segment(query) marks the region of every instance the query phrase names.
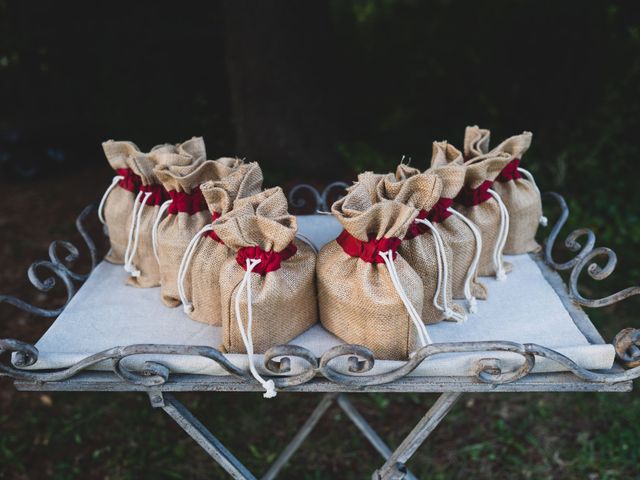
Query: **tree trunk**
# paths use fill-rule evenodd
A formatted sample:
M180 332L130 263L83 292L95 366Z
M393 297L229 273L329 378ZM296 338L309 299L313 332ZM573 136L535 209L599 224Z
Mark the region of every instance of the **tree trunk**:
M224 2L226 60L238 154L261 163L270 179L281 180L301 175L310 180L314 178L334 178L341 169L337 149L340 116L335 107L335 78L339 76L335 44L328 3L323 1L306 2L275 0L228 0Z

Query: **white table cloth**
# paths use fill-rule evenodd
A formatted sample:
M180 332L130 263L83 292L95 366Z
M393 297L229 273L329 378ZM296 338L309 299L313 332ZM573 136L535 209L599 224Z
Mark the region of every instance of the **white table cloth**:
M63 312L36 344L39 351L38 361L29 369L57 369L71 366L89 355L117 346L136 344L163 344L220 346L222 334L221 327L213 327L189 319L180 307L171 309L161 304L159 288L139 289L125 285L126 274L121 266L101 262ZM613 346L608 344L591 344L576 326L557 294L543 276L536 262L526 254L507 258L514 266L505 283L482 277L489 290L489 301L479 301L479 312L461 324L444 322L427 327L434 342L450 342L496 340L539 344L556 350L586 369L608 369L612 367L615 354ZM412 374L419 376L474 376L478 358L498 358L505 368L514 368L523 362L520 355L502 352L440 354L423 362ZM196 356L162 355L141 355L127 358L122 362L129 368L139 368L145 360L153 359L166 365L174 372L213 375L227 375L226 371L212 360ZM340 229L338 222L331 216L298 217L300 232L318 248L338 235ZM328 349L343 342L317 324L289 343L303 346L319 356ZM533 372L551 372L564 370L561 366L549 360L538 358ZM380 373L398 368L404 362L377 360L371 374ZM247 369L247 355L229 354L230 362ZM301 360L293 359L292 372L299 370ZM346 369L346 359L336 359L336 366ZM94 369L107 369L106 365L97 364ZM262 365L261 356L257 354L258 363Z

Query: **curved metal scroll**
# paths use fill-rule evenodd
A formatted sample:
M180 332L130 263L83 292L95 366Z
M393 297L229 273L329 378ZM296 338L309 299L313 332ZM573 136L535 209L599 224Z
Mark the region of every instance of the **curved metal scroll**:
M571 297L582 305L590 307L604 307L618 302L635 295L640 295L640 287L629 287L617 293L598 299L588 299L581 295L578 288L578 280L583 270L587 265L587 272L590 277L596 280L602 280L610 276L614 270L617 263L617 256L613 251L605 247L600 247L593 250L580 259L571 272L569 284L570 292ZM607 256L607 263L602 267L595 262L590 263L594 258L600 256Z
M56 278L65 285L67 296L65 303L60 308L48 309L35 306L13 296L0 295L0 303L7 303L27 312L46 317L55 317L60 314L76 292L76 286L74 282L84 282L88 277L90 273L83 274L72 271L71 267L79 257L79 249L70 242L55 240L49 245L49 261L36 261L28 268L28 277L32 285L41 292L49 292L57 283ZM91 260L91 272L97 264L97 250L95 244L85 228L84 223L88 216L96 211L96 205L94 204L86 207L76 219L76 228L82 237L89 252ZM45 269L54 275L44 278L39 277L39 271ZM57 251L61 248L66 250L66 256L60 258Z
M542 197L555 199L558 203L561 209L561 214L552 229L548 237L545 241L545 247L544 251L546 263L556 270L567 270L572 268L587 254L592 250L595 244L595 234L589 229L583 228L572 231L567 237L565 241L565 245L571 252L578 252L576 256L572 259L563 263L556 262L553 258L553 251L556 240L569 215L569 210L565 200L562 196L554 192L545 192ZM584 247L577 240L583 236L587 238Z
M432 344L421 348L410 359L394 370L376 374L368 374L375 366L374 356L367 348L357 345L339 345L327 351L318 359L308 350L300 346L284 345L273 347L264 357L264 369L275 374L272 378L279 389L307 383L318 377L323 377L334 383L357 388L391 383L407 376L423 363L440 354L479 352L487 355L476 362L475 374L479 382L500 385L517 381L531 373L535 366L537 357L545 358L561 365L567 370L585 381L610 384L631 380L640 377L640 365L621 373L593 372L579 366L572 360L559 352L536 344L491 341L487 342L467 342ZM55 382L68 379L100 363L111 368L114 373L128 383L149 387L157 387L167 382L171 373L170 368L159 361L145 361L141 370L131 371L123 360L134 355L188 355L205 357L215 362L229 374L248 383L256 382L250 373L234 365L217 349L204 346L162 345L131 345L124 347L115 347L87 357L71 367L55 371L38 371L26 370L0 363L0 372L15 378L36 382ZM9 339L0 341L0 354L14 353L14 364L20 368L34 365L38 358L37 348L23 342ZM509 352L522 356L522 362L514 369L505 369L499 359L491 357L491 352ZM292 358L303 360L299 373L284 377L290 370ZM346 369L339 369L333 363L346 356ZM640 339L640 331L633 332L636 348ZM635 361L640 361L639 355Z
M302 194L302 193L306 192L311 195L315 203L314 211L321 211L325 212L330 210L329 199L331 198L332 192L342 190L347 188L348 184L344 182L338 181L329 184L320 192L314 187L308 184L299 184L293 187L288 195L288 199L291 205L296 208L303 208L307 205L307 201Z

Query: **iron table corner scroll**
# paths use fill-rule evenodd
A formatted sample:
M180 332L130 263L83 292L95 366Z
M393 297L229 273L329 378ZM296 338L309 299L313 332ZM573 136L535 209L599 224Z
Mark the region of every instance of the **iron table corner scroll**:
M521 344L507 341L442 343L425 346L396 370L380 374L370 375L376 360L368 348L357 345L340 345L329 350L319 357L303 347L291 345L277 345L268 350L264 357L264 368L272 375L278 389L306 384L319 376L331 382L351 388L360 388L391 383L407 376L423 362L437 355L459 352L476 352L507 351L522 355L523 363L515 371L503 371L498 360L487 357L478 361L475 374L479 382L497 385L518 381L529 374L535 366L536 357L543 357L559 363L583 381L609 384L627 381L640 377L640 329L625 329L616 336L613 343L621 363L631 369L620 372L593 372L579 366L569 358L551 349L535 344ZM56 382L70 378L98 363L108 362L113 373L128 383L152 388L165 384L172 372L164 365L151 361L145 362L142 371L130 371L123 360L132 355L149 354L195 355L206 357L217 363L230 375L243 382L253 382L252 378L248 373L232 364L219 350L206 346L157 345L152 344L117 346L90 356L66 369L43 372L21 369L34 364L38 358L37 348L27 343L11 339L0 339L0 353L14 353L13 364L0 362L0 373L17 379L40 383ZM549 193L544 196L555 199L561 207L561 214L545 243L544 260L549 267L559 271L570 270L569 295L576 303L589 307L599 307L612 304L630 296L640 294L640 287L632 287L599 300L586 299L578 290L578 281L585 266L590 277L601 281L613 272L617 259L612 250L603 247L595 248L595 236L591 230L579 229L571 232L565 241L566 248L577 253L574 258L562 263L555 262L552 254L555 242L570 213L564 199L556 193ZM42 279L37 275L39 270L48 269L67 287L67 298L65 304L55 310L36 307L14 297L0 296L0 301L43 317L54 317L60 314L76 292L76 285L85 281L89 275L75 272L70 268L79 256L79 250L69 241L53 241L49 248L49 260L33 262L28 272L31 283L40 291L49 292L57 282L54 276ZM334 181L321 192L309 185L299 185L291 190L289 200L293 207L301 208L306 202L295 196L305 192L315 200L315 210L328 211L329 196L348 186L344 183ZM91 270L97 265L98 256L95 244L84 226L85 219L96 210L94 204L83 210L75 223L88 249L91 259ZM334 367L334 361L346 356L348 368L347 373ZM294 375L291 371L292 358L302 360L302 370ZM607 262L602 268L591 260L606 255ZM68 253L62 260L57 253L62 247ZM584 238L584 245L577 241Z

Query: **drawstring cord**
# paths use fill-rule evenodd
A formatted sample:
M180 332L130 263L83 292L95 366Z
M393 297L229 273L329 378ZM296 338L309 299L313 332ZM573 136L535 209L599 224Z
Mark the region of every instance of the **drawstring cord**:
M134 212L132 216L136 216L134 230L130 230L130 241L133 235L133 245L130 249L128 258L125 253L125 262L124 269L134 277L140 276L140 271L132 264L138 247L140 234L140 225L143 211L147 201L152 194L152 192L139 192L137 200L141 193L144 193L144 197L140 205L134 205ZM137 212L135 211L137 206Z
M416 328L421 347L433 343L420 316L411 302L408 298L405 291L400 282L393 260L393 250L386 250L388 251L378 253L382 258L389 272L391 280L407 311Z
M466 316L457 313L449 308L447 300L448 272L448 263L444 243L436 227L428 219L416 219L415 221L425 225L431 230L435 245L437 264L438 262L438 279L435 294L433 300L433 304L436 308L444 313L446 319L462 322L466 321ZM438 302L438 298L442 292L442 306Z
M159 225L165 212L169 207L172 202L171 199L164 202L160 207L157 213L152 229L152 242L153 252L156 259L160 264L158 249L158 231Z
M103 224L107 223L104 217L104 207L107 199L112 190L116 187L119 181L124 179L126 177L119 175L113 176L112 182L103 195L99 204L98 211L98 216L101 223Z
M140 200L144 192L140 191L135 197L133 206L132 211L130 228L129 229L127 245L125 251L124 257L125 263L124 269L129 272L128 260L133 242L134 235L135 231L135 221L137 216L138 208L140 204Z
M187 299L185 289L184 282L190 265L198 243L204 233L210 231L214 228L212 224L207 224L196 233L192 238L186 249L181 261L178 272L177 281L177 286L180 299L183 305L184 312L188 314L193 312L193 304Z
M247 352L250 371L253 376L262 386L265 389L264 398L274 398L277 394L273 380L265 380L259 373L254 365L253 356L254 355L252 333L252 325L253 321L252 314L251 281L251 273L255 266L262 261L259 259L246 259L246 270L242 281L237 291L235 299L235 312L239 330ZM241 316L240 299L245 287L247 292L247 329L245 331Z
M503 250L508 236L509 226L509 217L508 212L499 194L490 188L488 191L496 201L499 207L501 220L498 235L493 254L494 266L496 270L496 278L498 281L502 281L506 280L506 274L503 261Z
M472 232L475 239L476 248L474 258L467 272L464 285L464 294L468 304L469 313L477 313L477 298L472 294L471 287L471 282L477 270L482 248L482 240L480 232L474 224L464 215L452 208L448 208L448 211L462 220Z
M534 178L532 174L528 170L518 167L518 171L526 177L528 181L530 181L533 185L538 194L540 195L540 191ZM545 228L548 224L548 219L546 216L542 215L539 220L540 225L544 226Z

